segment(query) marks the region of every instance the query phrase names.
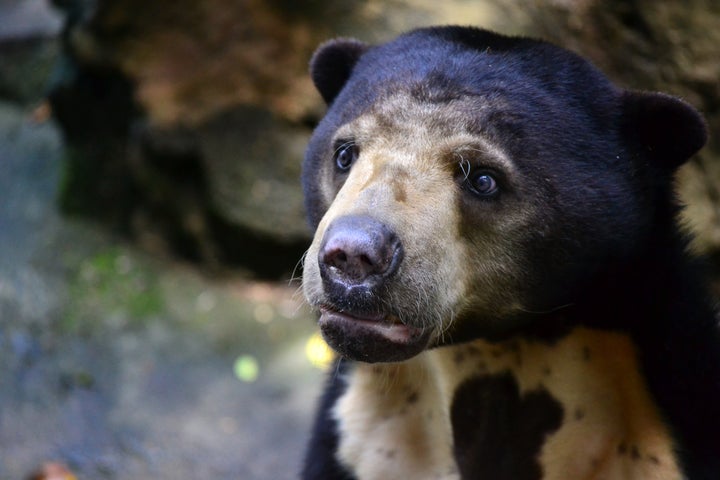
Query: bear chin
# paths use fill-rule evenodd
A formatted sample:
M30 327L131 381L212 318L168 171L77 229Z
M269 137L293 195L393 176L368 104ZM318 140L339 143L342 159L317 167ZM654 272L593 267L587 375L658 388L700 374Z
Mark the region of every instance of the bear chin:
M404 324L396 320L394 316L388 315L365 316L361 317L344 312L339 312L321 307L319 325L325 341L344 358L368 363L391 362L404 361L417 355L428 347L431 335L430 329L423 329Z

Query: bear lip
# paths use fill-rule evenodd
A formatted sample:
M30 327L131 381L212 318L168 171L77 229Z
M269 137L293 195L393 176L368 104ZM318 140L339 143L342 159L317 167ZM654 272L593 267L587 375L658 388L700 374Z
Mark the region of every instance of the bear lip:
M389 340L398 343L407 343L421 333L421 329L409 326L401 322L396 315L380 313L376 314L363 314L361 315L338 311L325 307L320 307L321 316L319 321L321 325L328 322L348 322L356 324L357 327L370 330L378 333Z
M338 311L325 306L321 306L319 324L321 331L327 342L331 347L343 356L347 358L371 363L401 361L416 355L426 348L429 342L430 334L429 330L407 325L401 322L395 315L385 314L358 314Z

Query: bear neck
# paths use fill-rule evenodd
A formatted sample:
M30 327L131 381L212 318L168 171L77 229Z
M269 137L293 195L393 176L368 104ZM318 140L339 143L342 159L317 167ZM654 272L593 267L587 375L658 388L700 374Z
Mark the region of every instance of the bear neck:
M623 258L610 261L582 286L571 306L563 315L570 317L565 321L571 325L578 324L601 329L625 331L642 344L655 343L664 338L685 337L704 337L712 332L717 332L717 323L707 287L707 275L701 261L689 254L689 240L677 227L673 219L677 217L677 208L670 206L658 210L653 228L649 230L635 250Z
M609 265L590 281L576 303L558 315L549 315L548 323L562 325L556 332L570 331L577 325L603 330L626 333L636 347L639 367L648 387L676 440L681 462L690 478L711 478L704 475L720 468L720 447L717 443L716 432L720 431L720 329L701 263L688 254L688 240L670 220L655 222L655 227L633 256Z

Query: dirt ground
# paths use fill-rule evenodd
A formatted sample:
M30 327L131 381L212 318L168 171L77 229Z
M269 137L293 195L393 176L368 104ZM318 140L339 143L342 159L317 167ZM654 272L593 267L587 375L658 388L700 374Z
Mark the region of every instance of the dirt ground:
M61 138L52 123L35 123L30 111L0 103L0 479L21 479L47 461L61 461L81 479L296 479L323 374L312 362L314 323L297 293L298 282L272 284L252 282L240 274L222 279L207 277L190 266L141 252L93 226L59 216L54 203L61 180Z

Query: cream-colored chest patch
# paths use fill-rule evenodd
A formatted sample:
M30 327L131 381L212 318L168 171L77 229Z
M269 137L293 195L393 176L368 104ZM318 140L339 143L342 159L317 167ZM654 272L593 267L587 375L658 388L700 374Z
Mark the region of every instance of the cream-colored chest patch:
M563 419L558 429L547 433L536 457L518 461L538 462L544 480L630 480L678 480L682 479L673 450L673 441L639 373L635 349L626 335L579 328L553 345L525 340L496 343L481 341L431 350L403 363L376 365L358 364L348 377L348 388L334 408L340 435L338 458L360 480L407 478L420 479L462 479L455 459L451 416L454 394L469 379L510 374L517 383L521 395L538 391L546 391L563 409Z
M424 354L402 363L379 365L359 364L350 377L348 389L336 405L335 414L339 424L340 436L339 457L342 463L349 467L359 480L407 478L420 479L444 479L451 480L460 479L452 452L452 433L448 408L450 401L443 397L445 391L438 383L438 374L434 372L432 359Z

